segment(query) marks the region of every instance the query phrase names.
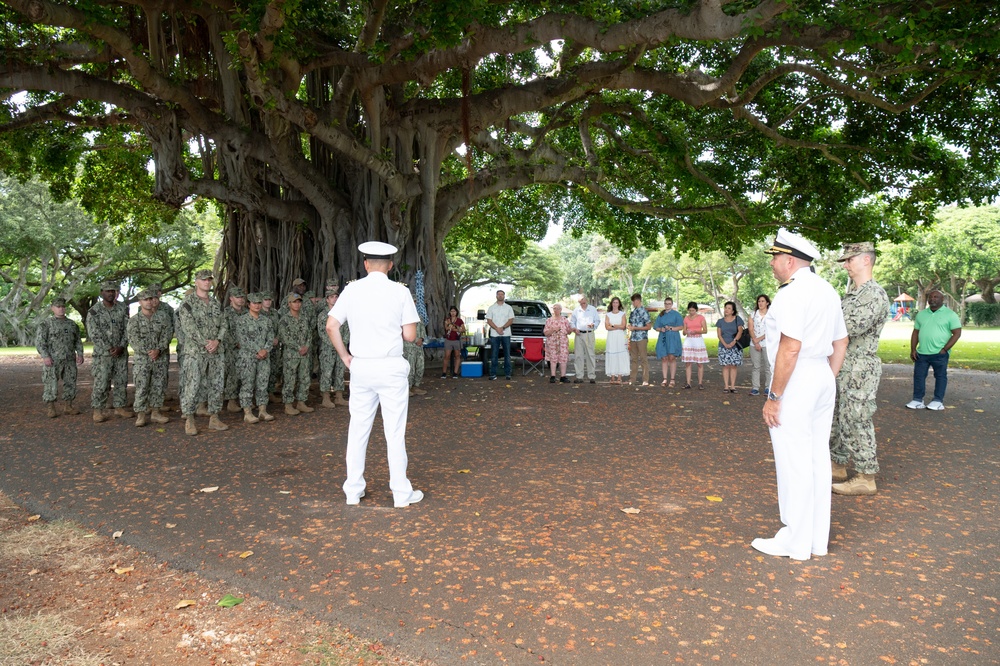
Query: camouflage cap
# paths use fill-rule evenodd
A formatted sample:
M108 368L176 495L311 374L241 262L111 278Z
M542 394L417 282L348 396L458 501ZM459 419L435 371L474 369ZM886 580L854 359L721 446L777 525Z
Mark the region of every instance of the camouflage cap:
M339 285L335 284L327 284L325 290L325 296L335 295L339 293Z
M121 285L117 282L112 280L105 280L101 282L100 287L100 291L119 291Z
M148 289L155 292L162 292L162 286L161 284L157 282L158 283L152 283L148 285Z
M246 298L246 293L242 288L234 285L229 288L228 293L229 298Z
M273 292L271 291L261 291L260 294L262 299L265 300L272 300L274 299Z
M152 290L147 288L139 292L136 297L139 300L146 300L151 299L156 297L156 293Z
M209 269L203 269L196 272L195 278L200 280L205 279L214 280L214 276L213 272Z
M865 253L875 253L875 247L873 242L859 242L857 243L848 243L843 245L842 256L837 259L838 262L843 262L857 255Z
M65 307L66 305L66 301L64 298L60 297L55 299L54 299L52 303L52 307Z
M247 298L248 302L253 303L262 303L263 299L263 296L261 292L253 292L249 294L248 293Z
M301 278L295 278L292 283L293 287L298 285L301 284L306 284L305 280Z
M294 292L288 294L287 299L286 299L289 303L296 300L301 301L302 299L301 295L298 294Z

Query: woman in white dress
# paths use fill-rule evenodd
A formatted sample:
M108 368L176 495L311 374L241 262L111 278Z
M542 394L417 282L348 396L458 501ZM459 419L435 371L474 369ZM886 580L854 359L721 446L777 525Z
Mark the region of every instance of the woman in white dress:
M605 372L612 384L622 384L622 377L630 372L628 345L626 333L626 327L627 323L620 299L614 296L610 303L605 319L605 325L607 332L605 360Z

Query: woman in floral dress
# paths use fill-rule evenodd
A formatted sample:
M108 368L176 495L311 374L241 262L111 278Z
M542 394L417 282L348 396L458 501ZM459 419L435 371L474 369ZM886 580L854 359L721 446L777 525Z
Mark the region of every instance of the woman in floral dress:
M547 319L543 331L545 336L545 359L550 365L551 372L550 383L556 383L558 374L559 382L566 383L570 381L566 378L568 363L568 336L572 330L569 321L562 316L562 306L557 303L552 306L553 315ZM561 375L557 372L561 364Z

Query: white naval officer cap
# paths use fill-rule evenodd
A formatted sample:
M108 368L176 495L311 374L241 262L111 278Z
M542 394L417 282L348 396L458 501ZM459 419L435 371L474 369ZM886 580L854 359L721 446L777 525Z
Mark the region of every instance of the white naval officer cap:
M382 259L388 259L395 255L398 251L396 247L390 244L378 241L367 241L358 246L359 251L363 254L365 258Z
M778 254L787 254L806 261L812 261L820 257L820 253L818 249L805 238L782 227L778 231L772 247L764 251L767 254L775 255Z

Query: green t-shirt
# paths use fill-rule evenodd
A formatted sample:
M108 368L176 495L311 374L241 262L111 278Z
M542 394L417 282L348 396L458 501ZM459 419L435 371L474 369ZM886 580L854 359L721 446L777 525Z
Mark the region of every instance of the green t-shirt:
M917 353L926 355L939 354L951 337L953 330L961 328L961 323L956 313L943 305L935 313L928 308L918 312L914 320L914 329L919 331Z

